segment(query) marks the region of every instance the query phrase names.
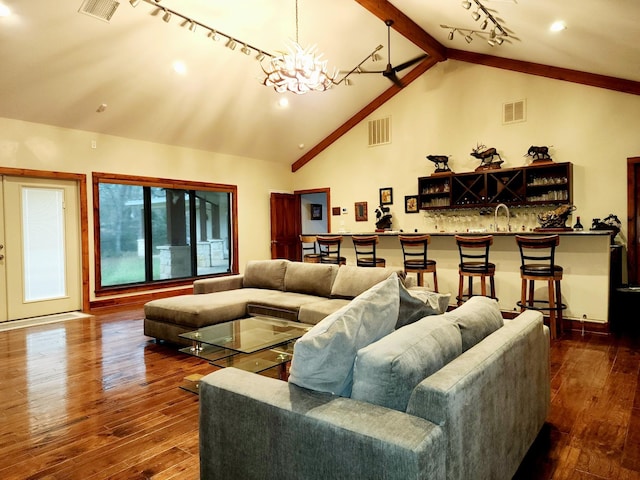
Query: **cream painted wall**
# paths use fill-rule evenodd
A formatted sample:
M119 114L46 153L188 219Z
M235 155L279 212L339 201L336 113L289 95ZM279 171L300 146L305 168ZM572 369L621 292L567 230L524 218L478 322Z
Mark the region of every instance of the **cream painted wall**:
M269 207L270 191L292 191L292 174L289 166L275 163L208 152L96 134L84 131L65 129L4 118L0 118L0 166L5 167L87 174L89 213L89 231L93 231L91 172L102 172L238 185L238 212L239 266L242 272L247 260L270 258L270 216ZM90 264L90 282L91 300L94 300L94 264ZM89 235L89 256L94 259L94 241ZM91 148L92 139L96 141L96 149Z
M450 167L457 173L473 171L479 162L468 155L478 142L498 149L504 161L503 168L525 165L529 158L523 156L531 145L550 145L553 161L574 163L574 203L585 227L590 227L592 217L602 218L614 212L623 223L622 238L626 240L626 158L640 155L640 136L638 130L640 115L640 97L592 87L449 60L434 67L358 125L295 174L295 189L330 187L332 206L348 207L348 213L332 220L333 231L342 229L353 232L372 231L375 227L375 213L380 187L393 186L393 230L424 230L427 225L423 214L404 214L404 195L417 195L417 177L431 175L435 166L424 157L428 154L450 155ZM388 116L392 116L392 144L367 148L367 120ZM501 117L503 103L527 99L527 122L503 126ZM354 202L369 202L369 222L354 222Z

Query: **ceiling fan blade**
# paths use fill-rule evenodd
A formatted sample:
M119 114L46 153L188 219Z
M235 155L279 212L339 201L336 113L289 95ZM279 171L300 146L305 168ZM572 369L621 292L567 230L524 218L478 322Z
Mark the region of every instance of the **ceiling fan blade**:
M420 56L396 66L394 69L395 72L399 72L413 65L426 58L428 55L424 54Z
M397 76L394 68L390 70L386 70L383 72L383 76L384 76L390 80L396 85L401 88L405 87L404 86L404 85Z

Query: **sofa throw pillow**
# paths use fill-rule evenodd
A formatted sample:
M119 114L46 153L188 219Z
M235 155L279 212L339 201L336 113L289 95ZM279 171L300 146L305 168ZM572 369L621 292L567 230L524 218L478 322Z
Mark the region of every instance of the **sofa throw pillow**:
M331 290L331 297L336 298L351 299L362 293L376 284L388 278L394 271L400 278L404 278L404 273L402 269L394 269L390 267L383 268L379 267L373 268L367 268L350 265L344 265L339 268Z
M447 319L459 325L462 337L462 344L463 352L467 350L504 325L504 321L497 301L488 297L480 296L474 296L460 306L453 310L444 314Z
M258 260L248 262L245 269L243 283L243 288L260 288L276 290L284 290L284 280L287 267L289 260Z
M399 282L399 291L400 299L398 320L395 327L397 329L412 323L427 316L441 314L445 312L449 302L450 294L441 294L433 292L417 290L415 291L406 289L402 282Z
M355 363L352 393L352 398L362 400L404 412L414 389L420 382L461 354L462 350L462 340L459 327L446 319L441 314L419 320L396 331L358 351Z
M398 278L395 272L386 280L377 284L357 297L339 310L326 317L313 327L295 343L293 358L291 363L289 381L302 387L348 397L351 393L354 361L358 350L392 332L397 320L399 305Z

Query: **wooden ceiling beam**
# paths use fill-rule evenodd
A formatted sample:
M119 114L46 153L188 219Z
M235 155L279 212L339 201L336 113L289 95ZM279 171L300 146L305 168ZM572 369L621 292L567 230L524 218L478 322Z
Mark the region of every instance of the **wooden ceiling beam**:
M636 95L640 95L640 82L602 75L535 63L498 57L490 55L459 50L448 49L448 57L455 60L499 68L554 79L612 90Z
M393 20L392 28L412 42L420 48L426 53L438 61L444 61L447 57L447 48L440 43L395 6L386 0L354 0L371 13L383 21L389 20Z
M292 172L296 172L323 151L390 99L403 89L394 83L393 85L349 119L319 143L312 148L295 162L291 166ZM439 62L432 57L428 57L400 79L404 87L413 82L430 68Z

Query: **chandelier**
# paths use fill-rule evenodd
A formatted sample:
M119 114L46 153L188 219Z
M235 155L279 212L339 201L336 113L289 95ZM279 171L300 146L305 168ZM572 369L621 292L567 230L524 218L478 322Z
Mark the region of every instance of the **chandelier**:
M304 48L300 46L298 39L298 1L296 0L296 41L291 43L287 52L282 52L278 55L271 57L266 68L261 64L263 71L266 76L263 82L264 86L273 87L276 92L282 93L288 91L298 94L303 94L312 91L324 91L330 88L334 84L337 73L329 74L327 68L327 61L322 59L322 54L317 54L315 46Z

